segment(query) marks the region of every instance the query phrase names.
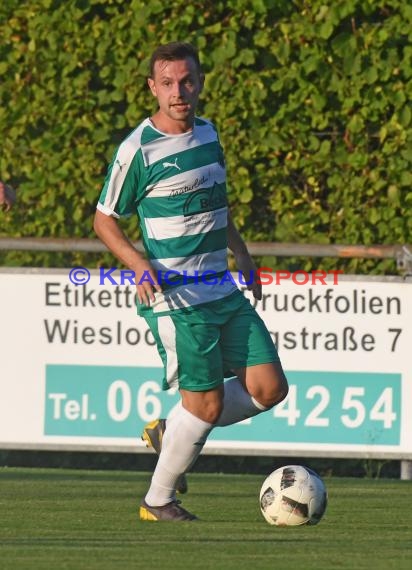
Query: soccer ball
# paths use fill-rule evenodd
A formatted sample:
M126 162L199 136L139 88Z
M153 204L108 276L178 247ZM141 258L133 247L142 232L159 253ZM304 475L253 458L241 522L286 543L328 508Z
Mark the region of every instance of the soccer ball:
M324 514L327 504L327 493L325 485L317 473L306 467L298 465L290 465L275 469L265 480L260 491L260 506L262 514L269 524L279 526L315 525L319 523Z

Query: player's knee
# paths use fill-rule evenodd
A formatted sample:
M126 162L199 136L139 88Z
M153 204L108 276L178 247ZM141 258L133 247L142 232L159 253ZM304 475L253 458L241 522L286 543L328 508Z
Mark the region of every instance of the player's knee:
M284 380L275 392L272 399L272 407L278 404L286 398L288 394L289 390L288 381L287 383L286 377Z
M211 424L215 424L218 420L223 410L223 402L219 402L219 403L206 407L202 412L203 416L202 419L207 422Z
M259 400L261 404L268 408L271 408L278 404L282 401L287 397L289 388L288 383L286 378L283 373L281 377L276 377L274 382L268 383L265 388Z
M223 401L205 401L200 404L196 402L196 406L191 402L185 405L185 408L194 415L200 419L206 422L211 424L215 424L218 420L223 410Z

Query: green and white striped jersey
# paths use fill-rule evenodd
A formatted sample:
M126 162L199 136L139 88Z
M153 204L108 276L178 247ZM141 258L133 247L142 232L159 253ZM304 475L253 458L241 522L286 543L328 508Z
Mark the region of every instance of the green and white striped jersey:
M156 293L156 300L149 309L142 305L139 312L160 313L221 299L238 289L231 279L212 279L208 282L207 277L227 275L227 215L226 174L223 153L214 124L206 120L196 117L193 130L179 135L164 134L155 128L148 117L120 145L109 168L97 208L104 213L116 217L129 216L136 212L139 219L143 242L148 258L157 272L163 289L163 293Z

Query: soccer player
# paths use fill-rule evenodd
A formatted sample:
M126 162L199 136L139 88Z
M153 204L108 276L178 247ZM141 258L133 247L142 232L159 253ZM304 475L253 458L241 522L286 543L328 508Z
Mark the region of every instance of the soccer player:
M175 42L159 46L152 54L148 84L159 108L150 118L144 119L119 147L113 158L98 202L94 225L97 235L123 264L135 272L139 314L145 318L153 334L164 365L164 389L178 385L181 399L172 416L158 426L159 458L147 493L140 506L140 519L145 520L193 521L198 518L184 509L176 499L176 488L184 473L194 464L211 430L218 426L230 425L268 410L286 397L288 386L276 349L269 333L260 317L229 276L227 262L227 246L232 251L238 268L244 275L255 298L261 299L261 287L256 280L256 268L241 237L236 229L228 210L224 156L215 125L195 113L204 78L196 49L190 44ZM117 223L117 218L134 214L138 215L146 256L135 249ZM232 371L232 378L224 383L225 371Z
M8 212L14 204L16 199L16 193L14 189L0 180L0 208Z

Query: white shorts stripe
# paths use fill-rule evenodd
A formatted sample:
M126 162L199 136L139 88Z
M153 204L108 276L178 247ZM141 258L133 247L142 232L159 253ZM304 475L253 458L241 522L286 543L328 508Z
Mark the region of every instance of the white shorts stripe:
M170 316L166 315L158 317L158 333L166 353L166 364L165 368L166 378L170 388L178 385L178 364L176 346L176 332L174 323Z

